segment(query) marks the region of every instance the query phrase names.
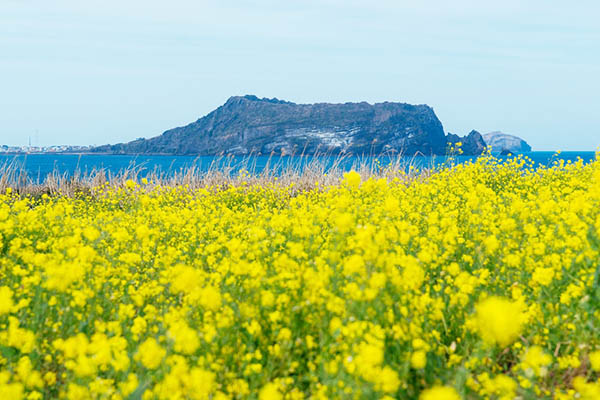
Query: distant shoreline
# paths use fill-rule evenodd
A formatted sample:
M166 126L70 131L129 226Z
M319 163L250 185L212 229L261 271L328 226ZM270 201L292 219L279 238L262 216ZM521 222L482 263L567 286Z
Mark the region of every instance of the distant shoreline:
M371 154L338 153L328 154L259 154L255 153L247 154L185 154L163 153L124 153L102 152L66 152L0 152L0 156L27 156L31 155L36 156L42 155L47 156L58 155L101 156L147 157L154 157L158 156L163 157L236 157L240 158L249 157L348 157L367 157L371 158L382 157L416 158L425 157L442 157L455 156L458 154L432 155L427 155L420 153L413 155L402 155L395 153L387 153L375 155ZM566 153L597 153L597 150L537 150L529 152L521 152L509 153L513 156L524 155L524 156L539 153L553 153L557 154ZM476 157L485 156L485 153L480 155L462 155L460 156ZM491 155L500 156L502 152L494 151Z

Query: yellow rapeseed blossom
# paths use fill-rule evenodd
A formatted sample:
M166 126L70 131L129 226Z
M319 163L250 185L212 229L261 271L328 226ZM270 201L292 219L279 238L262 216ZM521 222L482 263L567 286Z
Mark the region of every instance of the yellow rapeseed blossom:
M549 365L552 361L552 357L547 353L539 346L532 346L526 352L522 362L522 367L527 374L534 374L537 376L545 376L547 372L545 367Z
M589 358L592 369L597 372L600 372L600 351L596 351L591 353L590 352Z
M600 382L586 382L584 377L578 376L573 379L573 388L577 391L577 395L572 397L579 399L584 400L595 400L600 398Z
M500 297L492 296L479 303L476 307L475 323L478 331L484 341L492 345L497 344L501 346L507 346L516 340L521 333L523 328L521 307L516 303Z
M361 182L361 177L359 173L354 170L344 174L344 177L346 182L350 187L354 188L358 188Z
M423 391L419 397L419 400L461 400L461 398L457 391L453 387L445 386L436 386Z
M425 367L426 365L426 354L424 351L420 350L415 352L411 355L410 363L411 361L411 366L416 369L421 369Z
M140 361L145 367L150 369L154 369L158 368L166 355L166 351L157 343L155 339L149 338L140 345L138 351L136 355L136 359Z
M276 384L272 383L267 383L260 391L259 396L259 400L282 400L283 396L279 390Z
M9 286L2 286L0 289L0 315L6 314L10 313L14 306L13 299L13 293Z

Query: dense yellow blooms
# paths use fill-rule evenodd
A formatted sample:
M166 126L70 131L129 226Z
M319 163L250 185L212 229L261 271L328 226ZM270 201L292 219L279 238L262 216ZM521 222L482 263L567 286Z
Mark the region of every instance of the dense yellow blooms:
M20 197L12 190L0 195L0 399L318 399L438 399L600 399L600 160L590 163L562 163L533 170L522 157L503 163L488 157L470 163L444 168L410 181L392 177L364 179L355 170L346 174L341 184L305 190L274 185L221 188L151 187L147 181L129 181L121 188L98 187L92 195Z
M527 349L522 361L521 366L524 370L527 375L535 374L537 376L545 376L547 373L546 365L547 367L552 361L552 357L543 350L540 346L534 345Z

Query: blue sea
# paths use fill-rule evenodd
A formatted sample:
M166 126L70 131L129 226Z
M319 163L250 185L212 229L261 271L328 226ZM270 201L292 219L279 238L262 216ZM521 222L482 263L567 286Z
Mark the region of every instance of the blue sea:
M166 175L177 173L194 166L200 173L212 169L218 169L236 173L243 169L253 173L259 173L266 167L277 171L290 166L301 169L311 163L319 163L327 169L335 165L345 170L349 170L363 163L369 164L374 163L384 166L396 161L407 168L428 168L450 162L460 163L478 158L471 156L457 156L452 159L443 156L431 157L372 157L302 156L251 156L247 157L239 156L220 157L208 156L151 156L72 154L35 154L7 155L0 155L0 166L17 165L32 181L42 182L48 174L53 173L70 176L76 172L87 174L100 170L113 174L117 174L126 170L136 169L139 178L151 173ZM595 159L595 152L550 152L539 151L524 154L538 166L551 166L557 159L574 162L581 158L586 163ZM499 159L505 159L510 156L498 156Z

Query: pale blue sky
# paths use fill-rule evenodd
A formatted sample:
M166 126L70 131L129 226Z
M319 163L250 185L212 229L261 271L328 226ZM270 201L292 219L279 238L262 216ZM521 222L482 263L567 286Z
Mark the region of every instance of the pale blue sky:
M159 135L164 130L192 122L225 102L230 95L254 94L260 97L275 97L300 103L356 101L426 103L433 107L447 131L463 135L474 128L484 133L495 129L522 136L537 150L594 150L600 143L600 4L597 0L557 1L552 0L504 1L446 0L442 1L268 0L264 1L134 0L0 0L0 144L21 145L31 136L34 144L106 144Z

